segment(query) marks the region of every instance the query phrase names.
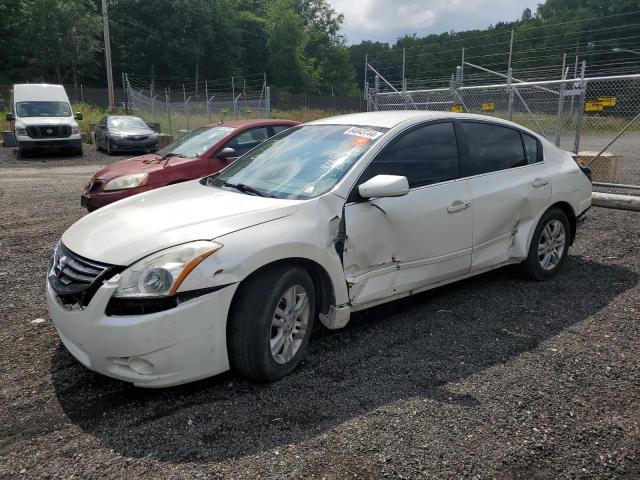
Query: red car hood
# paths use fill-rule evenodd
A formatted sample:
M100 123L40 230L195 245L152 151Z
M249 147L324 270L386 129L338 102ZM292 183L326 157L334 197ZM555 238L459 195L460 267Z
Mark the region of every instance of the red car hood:
M111 179L125 175L139 173L149 173L163 169L165 165L175 165L188 162L194 160L194 158L185 158L173 156L168 157L161 160L161 156L154 154L148 154L124 160L113 163L101 169L94 174L93 178L107 182Z

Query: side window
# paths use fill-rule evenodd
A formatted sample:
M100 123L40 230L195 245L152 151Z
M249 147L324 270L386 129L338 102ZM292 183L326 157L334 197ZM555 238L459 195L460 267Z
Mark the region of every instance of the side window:
M259 127L248 130L241 133L228 142L224 147L230 147L235 149L239 156L240 156L257 146L268 138L268 127Z
M463 122L463 128L469 149L470 163L468 174L473 175L498 171L522 166L527 164L520 132L510 128L485 123L473 122Z
M274 135L276 135L281 132L287 130L292 127L289 125L274 125L272 126L274 133Z
M524 145L526 157L527 164L530 165L542 161L542 151L540 150L538 141L533 137L522 132L522 137Z
M459 175L458 152L454 128L451 122L435 124L428 125L412 130L396 140L376 158L372 162L368 167L359 183L381 174L406 176L411 188L456 179Z

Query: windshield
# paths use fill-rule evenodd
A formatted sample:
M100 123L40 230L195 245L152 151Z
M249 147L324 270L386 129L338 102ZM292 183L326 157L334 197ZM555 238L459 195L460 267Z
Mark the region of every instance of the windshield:
M231 133L235 129L230 127L220 127L203 127L195 130L184 136L175 142L158 151L158 153L162 155L170 153L187 157L196 157L203 153L223 138Z
M351 167L388 129L383 128L342 125L307 125L292 128L268 140L245 155L216 176L207 178L206 183L218 187L231 187L244 192L285 199L309 199L323 194L331 189L346 173Z
M115 129L122 128L128 128L149 129L148 125L141 119L137 117L132 117L121 116L117 117L109 117L108 122L108 126Z
M45 101L30 101L28 102L18 102L16 105L16 113L18 117L66 117L71 116L71 110L70 106L67 102Z

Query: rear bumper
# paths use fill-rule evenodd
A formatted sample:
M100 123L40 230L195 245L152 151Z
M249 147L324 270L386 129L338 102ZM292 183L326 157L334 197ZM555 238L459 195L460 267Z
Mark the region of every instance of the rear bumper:
M67 150L78 150L82 148L82 142L80 138L76 139L58 139L36 140L18 140L17 145L20 150L35 150L44 151Z

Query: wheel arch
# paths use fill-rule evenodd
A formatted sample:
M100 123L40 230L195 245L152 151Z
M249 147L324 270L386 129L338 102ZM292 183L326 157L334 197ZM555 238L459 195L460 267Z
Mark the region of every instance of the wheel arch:
M233 305L238 301L242 285L253 278L268 270L285 265L297 266L305 270L310 276L313 282L316 293L317 314L323 313L327 313L332 305L335 305L335 293L331 277L324 267L315 261L306 258L298 257L290 257L276 260L261 266L245 277L240 283L233 297L230 312L233 308Z
M573 208L568 202L562 201L558 201L550 206L547 210L548 211L554 208L563 211L567 217L569 221L570 229L570 240L569 244L573 245L576 236L577 224L577 218Z

